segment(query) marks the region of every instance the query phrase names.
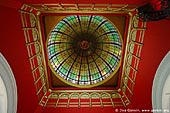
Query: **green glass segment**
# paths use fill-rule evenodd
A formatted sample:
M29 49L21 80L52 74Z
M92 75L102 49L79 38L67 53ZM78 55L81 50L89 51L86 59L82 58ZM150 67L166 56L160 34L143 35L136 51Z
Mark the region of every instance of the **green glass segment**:
M83 85L92 85L101 82L111 75L119 66L120 58L121 60L122 41L118 32L113 24L103 16L93 15L71 15L62 19L54 28L51 32L48 40L47 45L48 58L50 62L51 68L55 71L57 76L59 76L63 79L74 84L82 86Z

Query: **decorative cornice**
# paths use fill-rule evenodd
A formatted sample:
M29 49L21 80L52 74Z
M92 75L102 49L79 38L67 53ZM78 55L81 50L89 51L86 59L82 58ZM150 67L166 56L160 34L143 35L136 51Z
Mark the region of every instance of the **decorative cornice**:
M96 4L73 4L73 8L71 8L70 4L38 4L26 5L24 4L20 11L23 25L24 35L25 33L26 44L27 48L32 71L38 98L39 98L39 104L44 107L48 106L52 107L94 107L93 104L94 104L92 100L93 96L93 90L64 90L54 91L49 89L48 79L45 59L42 39L41 32L41 27L39 21L39 15L42 13L71 13L69 14L76 13L100 13L104 14L112 13L128 14L130 17L128 30L127 35L125 51L125 54L123 62L123 68L121 78L121 84L119 90L105 91L106 90L95 91L96 97L94 98L98 99L97 107L104 107L107 102L109 102L109 106L115 107L117 101L118 105L125 107L130 104L131 98L133 95L133 89L135 85L136 75L138 71L138 67L140 60L140 56L143 45L144 35L146 28L146 23L138 21L138 16L135 12L136 6L131 7L131 5L125 5L103 4L102 5ZM86 101L91 104L81 103L82 96L83 94L87 96ZM76 95L73 100L77 102L75 103L71 102L73 95ZM107 95L106 98L102 98L103 93ZM53 5L56 5L57 8L52 8ZM38 60L38 64L34 62ZM63 102L60 106L60 99L62 103ZM66 98L67 101L62 100ZM118 101L113 99L117 98ZM100 10L96 9L100 7ZM108 101L105 103L105 99ZM84 106L81 104L87 104ZM62 96L65 95L65 97Z

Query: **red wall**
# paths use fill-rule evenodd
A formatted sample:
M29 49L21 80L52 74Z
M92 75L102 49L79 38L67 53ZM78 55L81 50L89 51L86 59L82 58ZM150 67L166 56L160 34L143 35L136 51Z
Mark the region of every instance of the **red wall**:
M19 12L17 9L6 7L0 6L0 15L1 13L0 22L0 52L4 55L11 67L15 77L17 85L18 93L18 112L16 113L33 113L35 110L37 106L38 100L37 102L37 97L35 92L35 88L33 83L33 79L28 58L28 56L25 44L25 40L21 26L21 17Z
M160 20L162 21L152 22L148 22L147 24L147 28L144 40L144 44L143 49L141 55L141 61L139 67L139 72L137 76L136 82L134 90L134 94L132 102L132 107L135 108L141 108L145 109L149 108L151 111L152 103L151 105L152 93L152 86L154 77L159 64L163 58L170 49L170 20Z
M0 0L0 6L4 6L10 8L19 9L21 7L22 3L23 2L19 2L19 0Z
M10 65L14 73L16 79L18 90L18 113L41 113L41 107L37 107L38 103L34 85L33 84L33 80L29 62L28 60L28 56L25 44L25 40L21 26L21 19L20 14L17 9L21 6L19 2L6 2L2 1L0 4L0 12L1 16L0 21L0 51L6 58ZM134 93L130 107L135 109L140 108L147 109L151 110L152 106L151 101L152 83L157 68L160 62L165 55L170 49L170 20L163 20L156 22L147 22L147 30L145 35L144 44L141 56L141 61L139 67L139 72L136 79L136 84L134 88ZM113 113L115 109L111 108L79 108L81 109L75 108L70 108L66 109L60 108L45 108L42 113L74 113L81 113L79 112L86 113ZM142 3L147 0L134 0L130 2L138 3ZM19 0L25 2L32 3L37 0ZM63 2L69 2L71 1L65 0ZM39 0L40 2L45 0ZM92 0L89 2L93 2ZM120 2L124 2L123 0ZM83 3L82 1L79 3ZM131 0L125 0L130 1Z

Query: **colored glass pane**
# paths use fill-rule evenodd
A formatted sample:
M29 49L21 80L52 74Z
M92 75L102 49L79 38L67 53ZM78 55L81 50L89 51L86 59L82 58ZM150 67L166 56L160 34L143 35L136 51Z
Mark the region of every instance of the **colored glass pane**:
M110 21L105 18L101 16L90 16L84 15L80 16L76 15L71 15L73 16L68 16L61 20L54 28L51 32L50 36L48 40L47 48L49 61L51 66L50 67L55 71L56 75L70 83L75 84L80 86L85 85L92 85L101 82L106 79L114 73L119 66L119 64L121 57L122 41L119 34L115 27Z

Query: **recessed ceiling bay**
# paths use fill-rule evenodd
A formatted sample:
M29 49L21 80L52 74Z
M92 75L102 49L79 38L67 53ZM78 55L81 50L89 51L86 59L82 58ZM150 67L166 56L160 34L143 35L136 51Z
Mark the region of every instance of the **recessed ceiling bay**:
M50 67L53 73L61 80L70 85L78 87L89 87L104 83L110 78L115 75L115 74L119 68L122 54L122 39L120 34L118 30L113 23L104 17L96 15L73 15L65 17L52 29L48 38L47 43L48 58L50 62Z

